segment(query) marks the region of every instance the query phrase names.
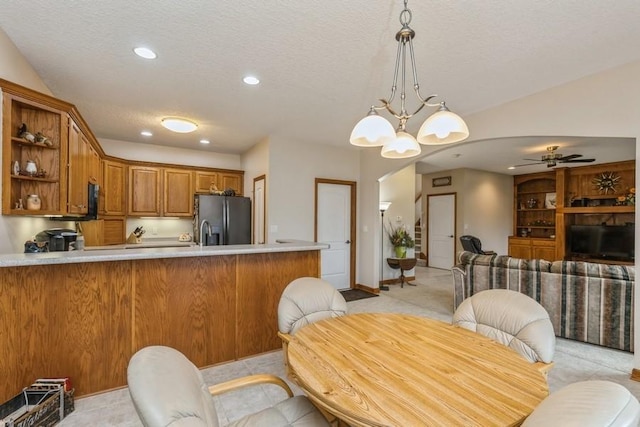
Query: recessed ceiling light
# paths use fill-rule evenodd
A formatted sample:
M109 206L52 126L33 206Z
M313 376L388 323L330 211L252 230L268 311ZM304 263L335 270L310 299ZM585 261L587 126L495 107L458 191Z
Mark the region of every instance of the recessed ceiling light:
M174 132L181 133L187 133L195 131L197 128L197 124L191 121L185 119L175 118L164 118L161 122L164 127Z
M256 85L260 83L260 80L257 78L253 76L246 76L243 78L243 82L249 85Z
M508 167L509 170L513 170L516 168L513 166Z
M157 56L155 52L148 48L144 47L137 47L133 49L136 54L141 57L147 59L155 59Z
M153 135L152 132L148 131L142 131L141 134L142 136L149 137Z
M205 139L201 139L199 142L202 144L209 144L210 142L209 140Z

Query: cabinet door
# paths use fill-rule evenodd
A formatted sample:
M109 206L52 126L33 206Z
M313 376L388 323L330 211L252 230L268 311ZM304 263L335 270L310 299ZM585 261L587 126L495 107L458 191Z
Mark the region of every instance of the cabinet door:
M134 216L161 216L161 171L159 168L138 166L129 166L128 214Z
M227 173L219 173L219 182L218 186L220 190L233 189L237 195L243 195L243 177L241 174Z
M163 172L164 183L163 216L191 217L193 214L193 174L190 170L170 169L164 169Z
M122 216L126 214L126 209L125 205L126 199L126 168L125 164L117 162L105 160L103 163L103 184L100 191L100 195L101 203L99 204L101 212L106 215L113 215Z
M532 257L531 243L530 239L519 239L510 237L508 247L508 255L515 258L527 259L531 259Z
M213 172L195 171L195 192L198 193L210 194L211 190L214 185L220 189L218 183L218 172Z
M88 178L89 182L102 186L103 184L101 161L100 156L97 150L89 143L87 143L88 153Z
M554 261L558 259L556 256L556 244L555 240L550 240L532 239L532 255L534 259L542 259L550 261Z
M88 142L76 124L71 120L69 120L68 154L69 158L68 167L68 212L72 214L86 214L88 207L88 180L87 157L87 148Z

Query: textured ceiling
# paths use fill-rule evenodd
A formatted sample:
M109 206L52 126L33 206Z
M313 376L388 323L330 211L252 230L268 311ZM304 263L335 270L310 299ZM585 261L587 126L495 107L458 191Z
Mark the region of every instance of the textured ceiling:
M0 25L55 95L76 105L98 138L157 144L226 153L241 153L267 136L274 135L303 143L326 144L347 147L351 128L379 98L389 96L396 48L394 36L399 27L400 0L200 1L151 0L67 1L34 0L24 1L0 0ZM418 74L422 94L439 93L450 108L463 116L601 71L640 59L637 43L640 38L640 2L636 0L504 0L412 1L408 4L413 13ZM159 119L166 116L193 118L201 127L193 134L177 135L160 128ZM159 54L155 61L142 60L132 53L133 46L148 46ZM246 74L254 74L263 81L258 87L245 86L240 79ZM149 140L139 135L144 128L155 133ZM197 143L202 137L213 141L208 147ZM412 110L413 94L407 96ZM415 132L418 122L408 128Z

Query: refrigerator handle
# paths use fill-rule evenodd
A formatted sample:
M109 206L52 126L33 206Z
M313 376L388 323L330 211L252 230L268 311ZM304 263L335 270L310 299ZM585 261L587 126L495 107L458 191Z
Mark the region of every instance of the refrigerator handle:
M229 204L225 197L225 202L223 205L223 216L222 239L221 244L226 245L228 244L229 221Z

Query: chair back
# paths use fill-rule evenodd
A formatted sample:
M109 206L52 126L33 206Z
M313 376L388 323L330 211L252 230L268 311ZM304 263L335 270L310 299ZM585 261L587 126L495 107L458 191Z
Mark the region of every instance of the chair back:
M286 286L281 296L278 307L278 325L280 333L293 334L301 327L326 318L341 316L347 314L347 305L345 299L335 287L322 279L311 277L303 277L294 280Z
M464 250L467 251L478 254L483 254L482 247L480 239L474 236L470 235L464 235L460 237L460 241Z
M130 394L136 410L144 426L149 427L181 426L198 427L219 427L218 419L213 400L199 370L180 352L172 348L161 346L150 346L139 350L130 360L127 371L127 378Z
M548 363L552 362L555 350L555 333L548 314L544 307L528 296L519 292L503 289L491 289L477 293L463 301L456 310L453 317L453 323L493 339L515 350L530 362L541 362Z

